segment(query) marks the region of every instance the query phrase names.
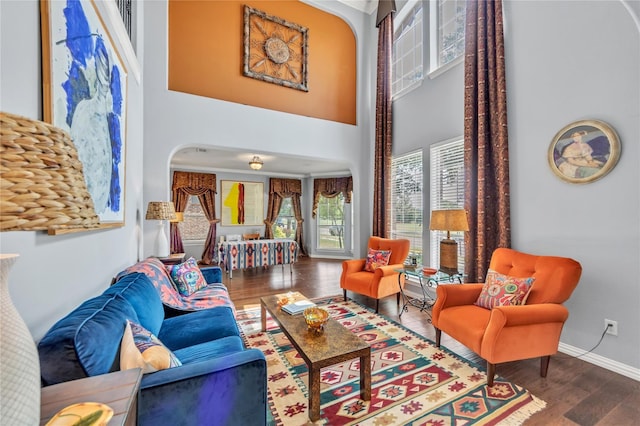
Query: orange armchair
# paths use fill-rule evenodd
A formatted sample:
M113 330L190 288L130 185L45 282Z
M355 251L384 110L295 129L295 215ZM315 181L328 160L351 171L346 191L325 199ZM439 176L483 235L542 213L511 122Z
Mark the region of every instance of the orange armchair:
M440 346L441 335L443 331L476 353L487 361L487 376L488 386L493 386L496 364L511 361L541 357L540 375L546 378L551 354L556 354L563 325L568 317L568 310L562 305L570 296L578 283L582 269L579 263L569 258L532 255L505 248L498 248L493 253L489 268L505 275L516 277L536 277L524 306L500 306L488 309L474 305L484 284L450 284L437 286L437 299L432 310L432 320L436 333L436 346Z
M388 265L379 267L374 272L364 271L366 259L345 260L342 265L343 271L340 280L340 286L343 290L344 301L347 299L347 290L349 290L376 299L376 312L378 312L379 304L379 299L390 295L397 294L397 302L399 303L400 290L399 283L404 287L404 274L399 278L399 273L394 271L394 269L402 268L404 261L409 253L410 247L410 241L406 239L387 239L373 236L369 238L368 249L381 250L390 250L391 253Z

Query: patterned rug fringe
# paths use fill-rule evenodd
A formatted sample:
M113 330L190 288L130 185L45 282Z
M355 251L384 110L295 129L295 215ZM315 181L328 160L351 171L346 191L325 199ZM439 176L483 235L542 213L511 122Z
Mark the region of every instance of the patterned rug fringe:
M520 426L533 415L537 413L545 408L547 404L546 402L533 395L531 395L533 402L526 406L510 414L509 417L503 420L496 424L496 426Z

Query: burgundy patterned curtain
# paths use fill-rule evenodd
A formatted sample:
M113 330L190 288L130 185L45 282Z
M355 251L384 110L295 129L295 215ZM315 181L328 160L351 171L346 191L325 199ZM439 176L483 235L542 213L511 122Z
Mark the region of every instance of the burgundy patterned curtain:
M390 231L391 213L391 171L392 149L392 61L393 39L393 12L395 12L395 1L379 0L377 21L378 31L378 49L377 72L376 101L376 119L375 142L374 174L373 221L372 236L387 237Z
M321 195L327 198L332 198L341 194L343 194L344 202L350 204L351 202L351 197L353 189L352 176L347 177L314 179L314 198L312 210L312 217L315 218L317 213L317 207Z
M216 182L216 174L186 172L176 171L173 176L172 193L173 201L177 211L183 212L187 205L189 196L197 196L200 202L204 213L209 221L210 225L202 255L201 263L208 265L213 263L215 250L216 232L216 225L219 221L216 217L215 208ZM183 252L182 243L177 223L171 223L171 242L172 252ZM173 251L179 247L182 251Z
M511 247L510 212L509 155L507 129L507 113L502 4L502 0L468 0L466 16L465 77L465 115L464 138L465 190L465 207L469 215L469 231L465 237L465 272L469 282L483 282L493 251L499 247Z
M286 198L292 198L292 205L297 224L296 229L295 240L298 244L301 255L306 255L306 251L303 245L303 220L301 210L301 203L300 199L302 194L302 184L301 180L295 179L290 179L270 178L270 185L267 214L265 221L265 238L269 239L273 237L273 231L272 227L279 214L282 201Z

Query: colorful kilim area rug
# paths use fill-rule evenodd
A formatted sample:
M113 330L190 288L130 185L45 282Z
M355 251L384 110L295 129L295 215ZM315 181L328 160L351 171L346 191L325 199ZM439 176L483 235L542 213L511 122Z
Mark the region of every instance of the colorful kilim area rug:
M546 403L532 395L524 388L496 376L493 388L487 388L485 369L466 360L443 347L437 348L434 343L399 324L350 300L344 302L339 296L314 301L320 306L328 310L331 317L369 343L372 350L372 401L359 400L359 359L321 369L321 419L315 424L336 425L495 425L520 425L533 414L543 409ZM272 415L268 422L272 425L296 425L312 424L308 418L308 374L306 364L273 320L268 317L267 332L260 332L260 307L237 312L238 318L247 346L261 349L267 358L268 401Z

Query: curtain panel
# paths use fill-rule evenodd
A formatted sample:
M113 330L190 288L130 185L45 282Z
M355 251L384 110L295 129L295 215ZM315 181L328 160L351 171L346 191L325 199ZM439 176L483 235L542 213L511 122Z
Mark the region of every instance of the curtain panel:
M465 45L465 111L464 134L465 194L465 207L469 215L469 231L465 236L465 270L468 282L483 282L493 251L499 247L511 247L509 163L509 152L507 130L507 105L502 6L502 0L468 0L467 5Z
M306 256L306 251L303 245L303 220L301 210L302 180L296 179L270 178L268 206L267 211L267 216L264 221L265 225L265 238L269 239L273 238L273 225L278 217L283 200L287 198L291 198L294 215L296 219L296 229L295 240L298 244L301 254Z
M215 256L216 225L219 221L216 217L215 207L216 185L216 174L185 172L177 171L173 173L172 195L173 201L177 212L184 212L190 196L197 196L200 202L204 213L210 225L205 242L201 263L208 265L213 263ZM184 252L182 241L177 223L171 223L171 244L172 252Z
M341 194L343 195L345 203L351 203L351 199L353 188L352 176L347 177L314 179L314 198L312 210L312 217L315 218L317 213L318 203L321 195L327 198L332 198Z
M392 149L392 79L393 21L393 13L395 9L395 3L393 8L388 8L388 14L382 19L378 16L378 50L377 71L376 104L375 144L374 167L373 220L372 235L386 238L390 232L391 214L391 171ZM391 2L380 0L378 8Z

